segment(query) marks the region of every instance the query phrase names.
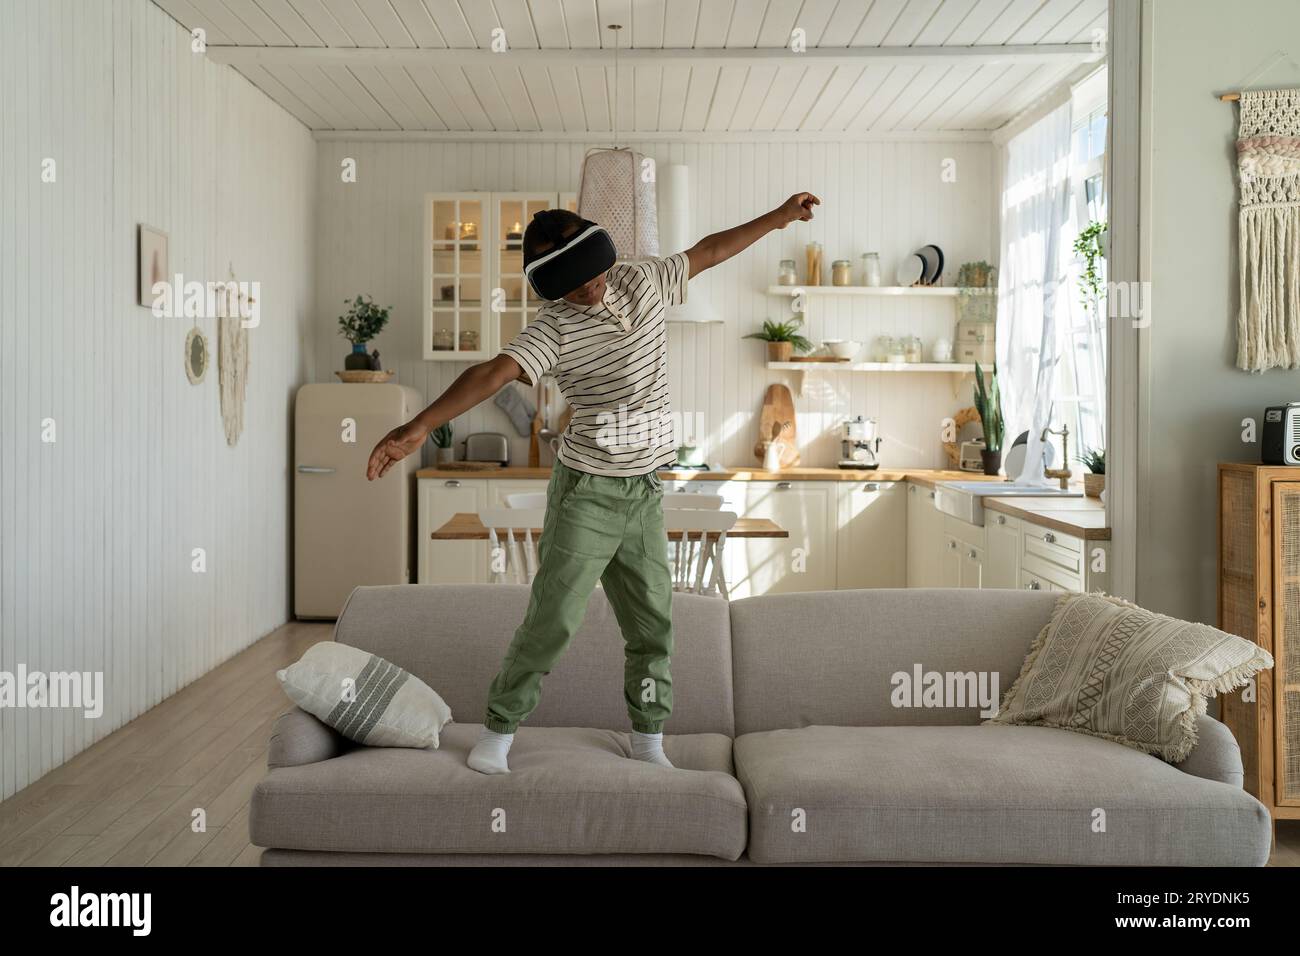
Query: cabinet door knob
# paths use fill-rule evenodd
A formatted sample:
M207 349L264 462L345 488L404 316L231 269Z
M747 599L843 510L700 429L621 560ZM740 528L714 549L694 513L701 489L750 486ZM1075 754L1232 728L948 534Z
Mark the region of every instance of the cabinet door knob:
M792 483L788 481L779 481L776 485L776 490L782 491L786 491L792 489Z
M915 485L909 485L909 493L913 493L912 494L916 493L917 489Z
M929 498L931 499L935 499L936 497L936 492L932 490L930 491L929 492Z
M451 480L446 480L444 483L444 487L449 488L457 488L461 487L461 481L453 479Z
M875 492L879 490L879 486L878 483L868 483L864 486L864 490L868 492Z
M977 552L973 549L969 551L968 555L971 560L975 560L977 556Z
M955 550L957 547L957 543L955 540L951 540L947 543L950 550Z
M1057 539L1056 540L1056 535L1049 531L1044 533L1044 541L1047 543L1055 543Z
M1028 589L1035 590L1041 589L1041 585L1039 581L1033 578L1028 586Z
M1002 525L1006 525L1006 517L1002 515L997 515L997 524Z

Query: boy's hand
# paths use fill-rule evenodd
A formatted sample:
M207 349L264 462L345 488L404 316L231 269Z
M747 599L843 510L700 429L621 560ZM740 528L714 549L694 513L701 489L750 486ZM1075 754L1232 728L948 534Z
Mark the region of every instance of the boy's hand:
M778 228L784 229L789 223L796 221L811 221L813 217L812 206L820 204L820 200L814 195L808 192L800 192L793 195L774 211L778 219Z
M419 449L427 438L430 431L417 420L408 423L392 430L377 443L369 459L366 474L369 481L385 475L393 465Z

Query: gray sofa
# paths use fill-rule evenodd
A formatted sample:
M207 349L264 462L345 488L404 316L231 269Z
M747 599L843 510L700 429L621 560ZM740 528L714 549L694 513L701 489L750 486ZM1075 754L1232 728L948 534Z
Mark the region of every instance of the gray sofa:
M437 751L357 747L300 709L281 716L271 739L268 774L254 789L250 819L251 841L266 848L262 865L726 864L899 863L1149 865L1264 865L1273 833L1266 808L1243 790L1240 752L1224 725L1203 717L1197 749L1178 767L1105 740L1049 728L981 725L978 708L894 707L890 675L915 668L944 672L998 672L1005 693L1057 597L1045 592L973 590L858 590L767 596L732 602L691 595L675 595L674 709L664 749L679 771L631 761L622 691L623 646L612 610L597 590L582 629L544 685L542 704L516 735L507 776L483 776L465 767L468 750L478 737L486 690L528 600L523 586L407 585L356 589L337 623L335 638L406 667L441 694L454 714Z

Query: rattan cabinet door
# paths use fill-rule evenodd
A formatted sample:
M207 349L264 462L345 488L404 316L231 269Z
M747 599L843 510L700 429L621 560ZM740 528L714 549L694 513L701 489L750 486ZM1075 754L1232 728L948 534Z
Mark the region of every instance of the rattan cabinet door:
M1275 661L1273 676L1276 723L1275 729L1276 765L1275 787L1278 806L1300 806L1300 482L1273 482L1274 643L1273 650Z

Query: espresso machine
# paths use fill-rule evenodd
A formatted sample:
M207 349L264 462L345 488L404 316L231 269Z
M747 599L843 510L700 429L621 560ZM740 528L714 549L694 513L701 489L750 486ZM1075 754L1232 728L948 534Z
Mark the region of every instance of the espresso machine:
M837 467L844 469L873 470L879 467L878 453L880 444L878 434L878 420L859 417L842 422L841 458Z

